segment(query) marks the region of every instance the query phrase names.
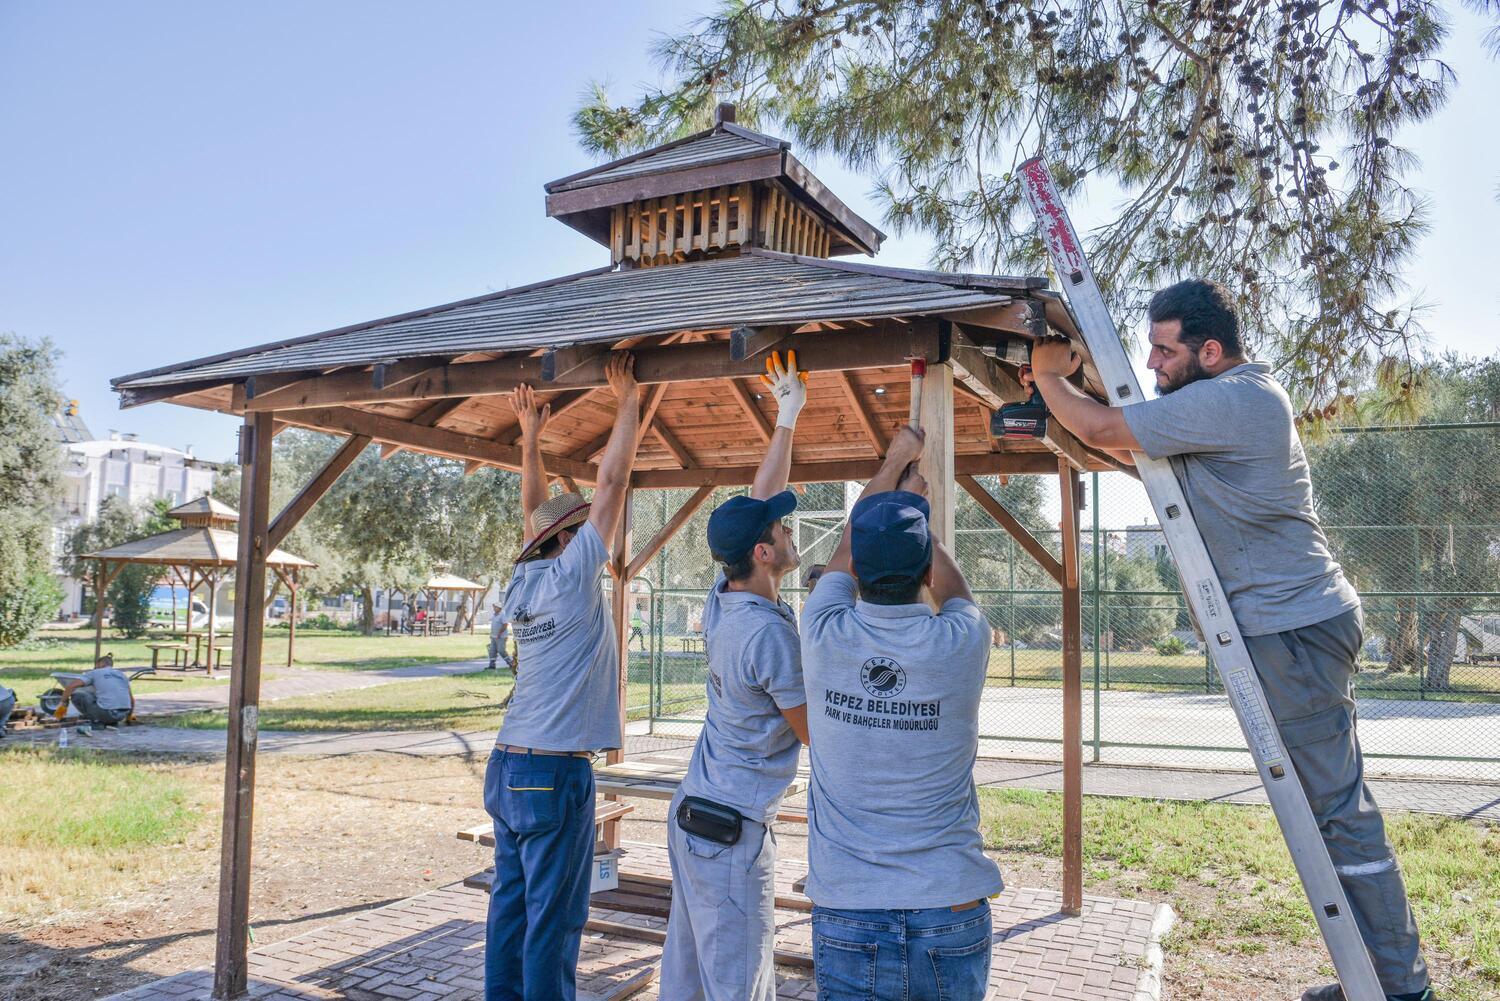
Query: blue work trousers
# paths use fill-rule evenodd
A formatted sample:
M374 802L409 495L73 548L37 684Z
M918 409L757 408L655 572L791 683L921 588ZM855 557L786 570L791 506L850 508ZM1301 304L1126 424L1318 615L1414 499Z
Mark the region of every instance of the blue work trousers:
M589 759L507 752L494 750L486 770L484 803L495 824L495 872L488 913L485 959L485 1001L576 1001L576 973L581 937L588 913L595 810L594 777Z
M814 961L818 1001L982 1001L987 991L991 959L992 918L988 900L964 911L945 907L909 910L843 910L815 907L812 914Z

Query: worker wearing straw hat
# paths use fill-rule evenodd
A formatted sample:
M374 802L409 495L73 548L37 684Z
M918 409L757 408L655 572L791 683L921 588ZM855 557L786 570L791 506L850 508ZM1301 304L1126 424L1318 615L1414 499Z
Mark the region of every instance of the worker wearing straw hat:
M591 760L594 752L621 747L618 687L620 653L598 579L624 511L636 448L640 402L630 354L616 353L604 370L618 410L601 462L592 505L574 492L549 498L539 442L551 408L538 405L530 386L519 385L512 400L521 429L524 545L501 605L528 671L517 678L514 696L486 770L484 803L494 822L496 853L487 927L485 974L485 1001L573 1001L581 935L588 913L595 796Z

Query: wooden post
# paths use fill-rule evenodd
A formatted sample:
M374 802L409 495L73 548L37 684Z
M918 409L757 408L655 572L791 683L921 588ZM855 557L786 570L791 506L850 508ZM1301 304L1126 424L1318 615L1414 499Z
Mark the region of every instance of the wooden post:
M289 629L287 655L286 663L289 668L293 666L296 629L298 618L298 594L300 569L294 567L289 570L288 578L289 600Z
M1061 526L1063 575L1062 587L1063 703L1063 912L1075 916L1081 912L1083 891L1082 864L1082 624L1079 561L1080 551L1078 498L1080 481L1077 470L1065 459L1059 457L1058 464L1062 518Z
M608 765L624 761L624 733L627 715L629 659L627 620L631 538L630 525L632 514L634 490L629 490L612 547L609 569L612 577L611 616L619 660L618 695L622 748L608 752L606 758ZM604 824L604 841L608 849L613 850L619 846L619 820ZM619 797L606 796L611 801Z
M206 638L206 669L208 677L214 677L214 649L216 630L216 601L219 582L218 572L214 570L204 574L208 589L208 618Z
M104 611L104 595L106 566L102 559L97 565L95 576L96 605L94 614L95 630L94 665L97 665L102 653L102 627Z
M236 580L238 596L235 604L231 685L229 701L221 861L213 997L228 1000L245 995L247 988L251 845L259 698L269 526L273 421L271 412L247 415L241 434L240 448L242 479Z
M954 544L954 472L953 423L954 387L952 366L945 364L929 364L923 381L920 424L926 435L926 444L919 468L928 485L931 511L930 526L936 537L952 553Z

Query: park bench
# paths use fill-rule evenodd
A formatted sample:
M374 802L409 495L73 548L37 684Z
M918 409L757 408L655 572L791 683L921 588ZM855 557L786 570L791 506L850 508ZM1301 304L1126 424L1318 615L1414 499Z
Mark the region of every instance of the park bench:
M162 642L148 643L147 647L152 651L152 665L153 671L159 667L159 657L163 651L170 651L172 655L172 669L180 667L186 668L190 647L186 642Z

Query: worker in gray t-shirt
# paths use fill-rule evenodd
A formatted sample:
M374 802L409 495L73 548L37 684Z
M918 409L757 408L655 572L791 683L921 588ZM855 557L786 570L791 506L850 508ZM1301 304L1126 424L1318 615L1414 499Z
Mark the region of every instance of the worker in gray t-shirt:
M134 700L129 680L124 673L113 667L112 654L99 659L95 668L65 681L63 685L64 697L58 713L60 719L69 703L82 715L92 723L103 726L116 726L128 720L134 707Z
M984 853L973 768L978 748L978 713L988 662L990 631L951 555L929 535L925 485L914 469L924 438L908 427L892 442L885 464L865 489L816 589L804 604L801 627L812 769L808 816L809 897L813 900L814 963L820 999L904 998L913 1001L979 1001L985 996L990 962L991 913L987 898L1003 889L998 866ZM925 582L933 605L921 600Z
M781 580L800 565L794 537L782 519L796 507L796 496L787 487L796 419L806 400L805 377L796 371L795 353L789 351L786 365L773 353L765 380L778 409L777 426L748 496L733 497L712 512L707 530L710 552L722 567L704 605L703 626L709 669L706 715L686 775L668 811L668 848L673 881L673 898L662 961L661 998L710 1001L774 1001L776 982L773 957L776 843L771 828L787 787L795 777L800 749L807 742L807 712L795 615L780 597Z
M609 441L600 460L592 505L573 492L549 498L539 439L551 412L524 383L515 390L513 404L521 431L524 544L502 602L502 617L510 624L527 671L519 676L485 774L484 804L494 823L495 860L485 942L485 1000L494 1001L551 998L572 1001L576 994L576 973L582 930L587 920L596 800L591 752L621 747L619 651L599 579L624 511L636 447L641 398L629 354L615 353L604 369L618 408Z
M1193 279L1162 290L1152 299L1149 368L1155 371L1159 398L1115 409L1087 396L1066 380L1080 364L1067 343L1059 339L1039 343L1032 349L1032 377L1055 418L1082 441L1133 463L1132 452L1170 461L1194 515L1311 806L1384 990L1398 1001L1430 1001L1433 997L1403 879L1374 799L1364 781L1352 686L1364 633L1359 598L1332 557L1315 513L1308 464L1294 423L1291 402L1265 365L1249 361L1242 348L1234 300L1223 286ZM1303 1001L1341 1001L1343 990L1336 984L1309 989Z

